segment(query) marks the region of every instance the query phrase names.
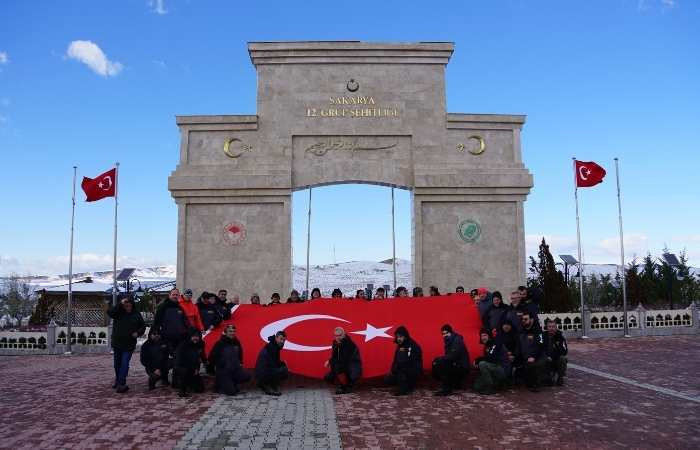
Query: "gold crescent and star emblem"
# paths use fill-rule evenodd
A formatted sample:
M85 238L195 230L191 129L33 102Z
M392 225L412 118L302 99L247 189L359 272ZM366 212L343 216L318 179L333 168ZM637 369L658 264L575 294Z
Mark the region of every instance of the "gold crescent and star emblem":
M252 145L249 145L242 142L240 138L228 138L230 139L225 140L223 150L226 155L231 158L237 158L241 156L246 152L252 151ZM238 149L234 148L236 146L232 145L237 142L240 144Z
M472 139L477 141L477 148L469 149L468 152L473 155L479 155L485 152L485 141L482 136L476 135L470 135L467 140L472 140ZM465 144L459 143L456 147L457 151L464 152L466 148Z

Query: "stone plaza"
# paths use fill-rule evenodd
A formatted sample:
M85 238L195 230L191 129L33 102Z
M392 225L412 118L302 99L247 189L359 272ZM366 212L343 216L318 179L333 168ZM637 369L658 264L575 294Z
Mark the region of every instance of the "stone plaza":
M331 388L317 381L294 377L284 385L282 397L267 397L250 385L239 396L225 397L210 391L182 400L169 387L147 391L145 372L134 355L129 378L130 392L116 396L110 387L113 374L110 355L0 357L0 370L3 425L0 429L0 448L17 449L69 448L73 449L130 448L333 449L375 449L538 448L700 448L700 383L697 376L700 365L700 342L695 335L571 341L569 354L571 363L565 387L547 388L536 394L518 388L490 396L480 396L467 390L445 398L434 397L427 378L413 395L398 398L376 383L364 382L352 395L334 396Z
M266 298L273 292L291 292L291 277L291 200L293 191L337 183L367 183L409 189L412 197L412 246L413 282L415 286L497 286L508 292L526 281L523 204L534 180L522 162L520 133L526 117L521 115L447 113L445 71L454 50L453 43L374 43L346 41L340 42L249 42L248 51L257 73L257 113L253 115L205 115L176 117L181 136L180 161L167 184L178 207L177 285L193 289L196 293L223 287L247 300L254 291Z

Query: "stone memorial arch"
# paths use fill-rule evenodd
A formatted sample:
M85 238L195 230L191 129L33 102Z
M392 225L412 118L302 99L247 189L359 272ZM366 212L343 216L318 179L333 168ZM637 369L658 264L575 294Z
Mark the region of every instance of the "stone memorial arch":
M522 163L520 133L526 117L519 115L446 113L445 68L454 50L453 43L279 42L249 42L249 55L257 73L257 115L176 116L181 135L180 160L167 185L178 206L177 285L199 291L223 288L240 294L244 302L255 291L266 301L273 291L286 295L291 289L291 192L323 184L356 182L408 188L412 193L412 256L414 285L437 285L444 291L452 291L457 284L473 287L483 285L508 291L526 280L523 205L534 180ZM470 90L472 86L455 86L451 88Z

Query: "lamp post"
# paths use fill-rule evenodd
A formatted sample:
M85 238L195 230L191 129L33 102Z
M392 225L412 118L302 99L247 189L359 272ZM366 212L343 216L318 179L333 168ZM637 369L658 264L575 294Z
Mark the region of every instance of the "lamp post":
M568 287L569 277L569 272L568 270L569 266L574 266L578 264L578 262L574 256L570 255L559 255L559 258L563 261L564 265L565 275L565 281Z
M668 287L668 291L669 309L673 310L673 279L676 278L676 273L675 268L681 265L678 259L675 254L671 253L663 253L662 256L663 261L668 267L669 272L667 275L668 281L667 285Z

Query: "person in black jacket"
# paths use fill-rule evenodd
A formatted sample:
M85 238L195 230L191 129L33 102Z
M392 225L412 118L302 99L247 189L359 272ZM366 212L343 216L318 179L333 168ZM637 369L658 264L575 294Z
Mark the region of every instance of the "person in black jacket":
M285 363L281 360L280 353L286 340L286 333L283 331L278 331L275 335L268 337L268 342L261 350L258 355L255 368L255 375L258 386L262 389L265 394L277 396L281 395L279 388L279 384L288 377L288 369Z
M543 333L538 323L533 320L532 314L526 311L522 317L522 330L519 334L519 354L518 361L522 364L526 383L529 389L534 392L538 392L546 368L547 360L544 351Z
M513 381L514 370L516 369L516 358L519 354L518 350L519 340L519 334L509 319L506 319L501 326L501 332L497 335L496 339L502 346L502 364L506 378L506 383L512 383Z
M113 326L111 339L111 343L113 350L115 377L114 387L118 393L125 393L129 389L126 383L131 357L136 346L137 338L143 334L145 330L145 323L140 313L135 309L133 301L129 298L124 298L116 305L110 306L107 312L108 316L113 319Z
M175 350L182 341L187 339L189 334L190 326L188 319L179 304L180 292L175 288L170 291L168 300L163 301L158 307L154 319L153 328L159 331L162 338L168 345L170 356L174 358Z
M362 364L359 349L341 327L334 328L334 337L331 356L324 364L325 368L330 368L330 372L323 378L328 382L337 382L340 387L336 390L336 394L344 394L350 392L354 384L360 379L362 372Z
M198 330L192 328L189 333L189 338L182 341L178 346L175 352L174 378L177 378L177 386L180 391L179 395L186 398L188 389L194 392L200 393L204 391L203 381L199 373L201 361L201 355L203 346L201 334Z
M449 324L445 324L441 328L444 343L445 355L435 358L432 364L432 372L434 377L441 382L441 389L434 393L435 395L442 396L450 395L454 389L459 389L468 374L470 366L469 355L462 336L454 332L452 328Z
M482 318L483 327L487 329L491 332L492 337L494 337L500 332L502 324L506 317L509 307L503 303L502 296L498 290L492 293L492 302L491 304L484 314Z
M567 357L568 349L566 340L562 333L557 328L556 322L552 320L546 320L545 325L547 330L543 337L545 353L548 360L548 366L549 380L553 381L556 375L556 383L559 387L563 385L567 367Z
M222 322L223 316L220 308L216 304L216 297L213 293L203 292L197 302L197 305L202 322L205 330L212 330Z
M170 363L168 345L162 338L159 331L155 328L151 328L148 335L148 339L142 344L140 352L140 360L148 375L148 384L149 390L154 390L157 381L161 381L162 385L167 386L170 384L168 380L168 374L170 367Z
M396 329L395 336L395 343L397 344L390 372L385 378L385 382L390 385L397 385L397 390L392 394L398 396L408 394L414 390L417 381L423 371L422 352L421 348L410 336L408 331L405 326L401 326Z
M251 375L245 370L241 366L240 344L235 335L236 330L234 325L227 325L220 339L214 346L209 356L210 360L215 368L216 377L215 386L215 391L223 393L227 395L236 395L240 390L238 385L250 381Z
M499 340L492 338L491 331L485 328L480 331L480 340L484 347L484 352L483 356L476 359L475 364L479 371L478 376L474 383L473 388L475 391L483 395L488 395L495 394L497 389L501 387L506 378L503 368L503 346Z

